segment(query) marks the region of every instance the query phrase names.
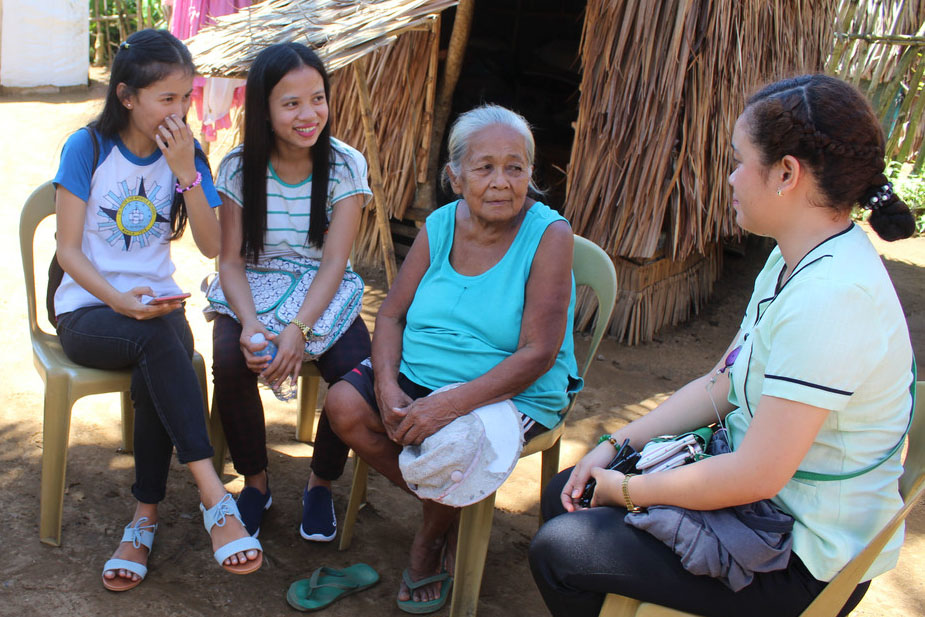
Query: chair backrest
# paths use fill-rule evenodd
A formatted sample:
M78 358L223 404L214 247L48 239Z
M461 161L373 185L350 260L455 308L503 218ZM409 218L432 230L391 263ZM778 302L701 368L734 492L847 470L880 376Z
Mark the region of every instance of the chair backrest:
M925 494L925 401L925 381L918 381L915 390L915 405L913 421L908 434L907 450L903 465L904 470L899 483L904 502L902 509L893 516L887 524L871 541L858 556L848 563L803 612L800 617L830 617L837 615L859 582L916 504Z
M598 301L598 311L587 357L584 363L579 366L580 376L584 378L609 324L615 305L617 294L617 281L613 261L607 253L593 242L575 234L573 254L573 272L576 285L586 285L592 289Z
M43 333L38 324L35 280L34 237L39 224L47 217L55 214L55 191L53 183L49 181L44 183L34 190L25 202L21 214L19 231L23 269L25 281L27 300L27 315L29 320L30 334L33 339Z
M904 470L900 480L900 492L906 501L925 481L925 381L918 381L915 390L915 408L913 420L907 438L907 450L903 465Z

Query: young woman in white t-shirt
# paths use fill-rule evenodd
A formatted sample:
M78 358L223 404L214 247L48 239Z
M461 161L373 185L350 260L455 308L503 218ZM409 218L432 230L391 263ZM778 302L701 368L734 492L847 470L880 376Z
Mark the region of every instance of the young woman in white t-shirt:
M301 370L305 345L313 326L331 302L345 274L364 204L371 193L366 181L367 165L360 152L330 136L328 75L318 56L304 45L286 42L261 50L249 71L246 89L244 142L221 162L216 183L223 202L220 211L222 237L219 274L223 292L237 319L221 315L215 318L213 334L214 408L220 415L235 469L246 479L237 503L249 532L258 535L264 513L273 502L267 476L266 430L263 409L257 387L259 373L272 385L296 378ZM294 320L277 336L268 331L259 322L244 267L264 264L273 257L321 262ZM349 450L332 431L326 413L322 414L315 440L311 474L304 489L300 536L309 541L332 541L337 533L330 484L342 474ZM358 316L332 347L314 361L329 385L370 355L370 336L362 319ZM265 356L254 355L267 345L250 341L259 332L279 348L272 362Z
M164 497L172 449L176 448L178 460L188 466L199 489L205 519L217 561L228 571L244 575L262 565L261 544L247 535L233 502L213 469L200 387L192 365L193 339L173 275L175 268L170 256L170 242L181 235L188 221L198 248L209 258L219 253L220 227L212 208L220 204L206 160L185 121L195 69L188 49L165 30L144 30L132 35L117 49L103 111L97 119L67 139L56 178L57 257L66 274L54 297L58 331L64 352L76 363L103 369L133 369L131 392L134 404L135 512L112 559L105 563L101 581L108 590L125 591L138 585L147 573L146 563L158 524L158 504Z

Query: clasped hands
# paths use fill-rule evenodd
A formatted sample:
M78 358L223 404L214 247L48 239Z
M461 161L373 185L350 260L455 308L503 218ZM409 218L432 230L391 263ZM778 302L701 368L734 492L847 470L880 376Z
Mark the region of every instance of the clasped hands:
M400 445L419 445L423 440L454 420L460 415L451 403L450 391L442 392L413 400L401 390L397 383L382 384L376 383L376 395L381 417L388 436L392 441Z

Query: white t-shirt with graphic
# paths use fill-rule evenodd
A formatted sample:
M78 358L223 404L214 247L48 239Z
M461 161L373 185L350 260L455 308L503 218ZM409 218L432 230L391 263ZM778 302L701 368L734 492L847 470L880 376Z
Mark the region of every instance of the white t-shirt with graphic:
M159 149L148 157L140 158L131 153L118 136L110 138L82 129L71 135L64 146L59 167L53 182L87 202L81 250L100 274L118 291L123 292L139 286L150 286L156 296L182 292L171 276L176 269L170 257L170 211L175 191L176 179ZM83 307L104 304L65 274L55 296L55 313L60 315ZM221 201L214 187L208 165L196 158L196 168L202 175L202 186L209 204L213 207L220 205ZM99 146L97 166L92 170L95 138Z
M322 247L312 247L308 242L311 202L312 177L298 184L287 184L279 178L272 166L268 164L267 175L267 229L264 239L264 251L261 255L261 262L276 257L303 257L320 260L322 256ZM339 140L331 137L331 147L334 159L330 167L326 211L329 222L335 206L339 201L357 194L366 195L364 205L372 193L367 182L367 164L362 154L354 148ZM243 206L242 189L242 146L237 146L225 157L219 166L215 182L217 190L226 195L239 206Z

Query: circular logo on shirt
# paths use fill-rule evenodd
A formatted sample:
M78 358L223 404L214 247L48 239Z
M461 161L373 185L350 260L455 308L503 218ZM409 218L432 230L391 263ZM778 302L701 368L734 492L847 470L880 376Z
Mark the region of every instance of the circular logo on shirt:
M115 218L115 222L122 233L129 236L136 236L144 234L152 228L157 219L157 211L154 205L146 197L139 195L130 195L122 201Z

